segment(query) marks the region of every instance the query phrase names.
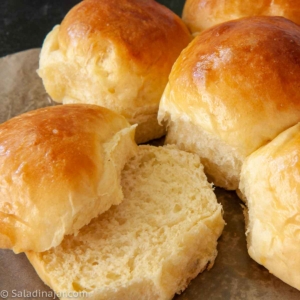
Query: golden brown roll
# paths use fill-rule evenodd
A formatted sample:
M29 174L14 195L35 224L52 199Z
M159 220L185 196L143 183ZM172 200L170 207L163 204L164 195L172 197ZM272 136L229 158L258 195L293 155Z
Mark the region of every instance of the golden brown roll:
M197 34L203 30L218 24L235 19L245 17L265 15L266 16L281 16L291 20L300 25L300 0L262 0L254 1L232 0L186 0L182 17L190 30L193 34Z
M31 250L39 252L58 245L66 234L76 234L81 227L90 222L92 218L105 211L112 205L121 203L123 196L120 181L120 173L128 159L136 152L137 147L134 141L134 126L130 126L125 118L107 109L94 105L77 104L51 107L37 110L16 117L0 125L0 248L12 248L16 253Z
M253 259L267 268L273 274L290 285L300 290L300 258L299 254L300 244L300 125L298 124L293 127L283 132L271 142L267 145L259 149L249 156L243 165L241 176L240 189L247 200L248 212L246 233L247 235L248 252Z
M200 154L206 172L215 185L230 189L237 189L240 171L243 160L254 151L271 140L281 132L300 121L300 27L292 22L280 17L252 17L229 22L218 25L201 33L193 41L181 54L174 66L160 104L159 119L167 121L169 125L166 143L176 144L182 149Z
M166 130L157 124L157 114L160 98L167 82L169 73L174 62L182 50L190 41L190 34L181 19L170 10L152 0L85 0L73 8L66 16L60 26L54 27L45 40L40 57L40 66L38 72L42 79L47 92L56 101L66 103L90 103L100 105L111 109L125 116L131 124L139 124L136 137L137 142L144 142L162 136Z

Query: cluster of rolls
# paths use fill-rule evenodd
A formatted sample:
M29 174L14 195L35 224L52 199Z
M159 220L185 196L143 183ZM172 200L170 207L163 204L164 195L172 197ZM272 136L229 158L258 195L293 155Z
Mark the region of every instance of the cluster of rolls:
M165 127L158 124L157 115L160 100L173 64L180 53L191 42L191 35L181 19L176 14L152 0L85 0L71 10L60 25L55 27L46 38L41 52L39 74L49 95L55 100L64 104L31 111L11 119L0 125L0 248L11 249L16 253L25 252L40 277L62 299L108 299L172 299L175 293L181 293L193 278L203 271L212 267L217 254L217 242L225 224L222 214L222 207L218 202L198 156L181 150L174 146L156 147L135 144L158 138L165 134Z
M265 1L253 2L217 0L213 1L187 0L183 12L183 19L196 37L181 54L174 65L160 104L158 119L166 123L168 130L165 143L175 144L182 149L199 154L207 175L214 184L229 190L236 190L247 206L246 221L246 229L248 252L253 259L264 266L273 274L295 288L300 289L300 263L298 254L300 247L300 163L300 128L298 124L300 120L300 28L296 23L300 23L300 1Z
M300 290L300 259L298 255L300 243L300 130L300 56L300 11L299 2L286 0L253 2L214 0L187 0L183 12L183 21L168 9L151 0L85 0L71 10L60 25L55 27L45 39L40 58L39 74L49 95L56 101L64 104L81 103L103 106L123 116L107 111L99 112L101 121L108 118L115 119L113 128L107 129L103 122L95 121L92 111L81 116L79 110L74 110L69 118L79 128L78 146L82 151L82 158L76 158L76 182L68 182L66 174L54 171L59 167L51 164L57 155L64 155L63 147L70 147L69 132L64 133L66 138L59 148L51 150L47 155L52 174L46 181L51 183L54 176L59 176L64 197L69 197L69 201L60 204L71 208L71 215L50 213L57 226L52 233L41 226L40 231L49 234L34 251L59 245L65 234L75 234L87 221L80 216L81 208L89 203L89 220L102 212L96 198L103 194L102 187L112 185L111 193L103 198L102 210L107 210L110 205L119 203L120 191L115 179L102 174L97 165L105 169L104 163L122 167L135 150L132 125L137 124L135 140L140 144L163 136L167 131L165 143L176 145L179 149L199 155L208 179L217 186L230 190L236 190L247 205L247 234L249 255L279 278ZM22 240L23 232L9 240L4 238L11 234L15 217L0 237L0 242L19 251L26 243L35 242L33 229L26 225L27 211L22 221L30 239ZM95 188L86 203L76 204L79 200L68 195L68 185L76 186L76 195L87 193L87 183L91 179ZM21 187L24 193L33 194L35 199L29 211L32 219L40 210L38 199L45 191L41 188L37 190ZM88 147L88 141L79 135L92 123L93 127L105 127L104 133L86 135L93 143ZM35 160L38 153L29 157L28 163L22 165L29 182L34 174L30 160ZM48 117L34 117L30 127L57 117L54 110ZM39 137L50 132L37 132L23 142L25 147L38 141ZM61 115L57 127L51 129L51 140L61 133L59 127L64 120L64 112L57 110ZM75 172L73 165L65 165L64 172ZM7 195L13 194L16 199L20 196L10 191L6 174ZM90 171L81 170L82 161L90 165ZM11 154L8 164L13 165L17 154ZM95 142L102 139L105 146L98 149ZM12 209L7 203L7 217ZM13 171L17 174L21 170L19 166ZM15 200L17 209L23 205ZM115 144L121 144L117 153ZM117 169L113 172L118 175L121 170Z
M182 52L174 65L160 103L158 119L167 124L166 144L176 144L180 149L199 154L208 178L216 185L229 190L236 190L247 206L246 221L246 229L248 252L253 259L264 266L273 274L295 288L300 289L300 262L299 258L300 240L300 128L298 123L300 119L300 28L296 23L300 23L300 1L263 1L253 2L217 0L213 1L187 0L182 17L196 38Z

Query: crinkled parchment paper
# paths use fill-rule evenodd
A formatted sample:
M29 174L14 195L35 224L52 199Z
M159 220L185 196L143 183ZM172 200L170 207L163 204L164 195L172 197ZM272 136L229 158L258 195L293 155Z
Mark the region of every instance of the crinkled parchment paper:
M222 203L224 210L224 217L227 224L218 245L219 253L214 266L210 271L206 271L193 280L184 293L173 298L177 300L209 300L219 299L226 300L230 299L289 300L300 300L300 292L282 282L252 260L247 253L244 229L244 219L240 202L235 193L225 191L221 189L215 189L218 201ZM44 90L41 80L36 73L38 63L39 49L34 49L0 59L0 121L2 122L14 116L30 110L54 104ZM40 280L24 254L15 255L11 250L0 250L0 298L13 299L54 299L54 293Z
M0 59L0 121L1 123L11 118L24 112L54 104L46 93L41 80L35 71L38 69L38 61L40 49L33 49L4 57Z

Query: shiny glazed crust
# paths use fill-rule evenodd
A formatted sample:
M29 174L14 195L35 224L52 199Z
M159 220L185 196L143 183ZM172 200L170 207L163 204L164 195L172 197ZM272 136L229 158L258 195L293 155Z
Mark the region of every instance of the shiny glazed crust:
M106 109L93 105L78 105L59 106L40 109L16 117L0 125L0 248L11 248L16 252L28 250L43 251L59 244L65 235L75 233L97 215L107 210L111 205L120 203L123 197L120 184L120 173L127 159L135 153L134 131L124 117L118 115Z
M200 32L208 28L221 23L235 19L245 17L265 15L266 16L281 16L291 20L300 25L300 0L264 0L254 1L232 0L186 0L182 17L192 33Z
M86 0L74 7L66 16L60 26L56 26L46 37L42 50L40 60L39 74L43 80L46 90L55 101L66 103L86 103L97 104L111 109L123 115L133 124L147 124L147 127L152 127L156 118L160 98L167 82L171 67L183 48L189 43L191 38L187 28L178 16L165 7L152 0ZM155 136L156 138L164 134L164 129L157 128L157 122L150 133L141 128L142 134L137 135L142 138L137 142L144 142Z
M277 136L280 132L297 123L300 119L300 91L299 87L300 73L300 27L290 21L280 17L252 17L224 23L207 30L198 35L180 55L173 67L168 84L163 95L160 106L159 119L170 123L181 120L196 126L214 139L214 149L216 146L216 139L232 148L236 156L245 157ZM228 156L227 151L219 149L220 156ZM213 161L217 160L213 157L207 157Z

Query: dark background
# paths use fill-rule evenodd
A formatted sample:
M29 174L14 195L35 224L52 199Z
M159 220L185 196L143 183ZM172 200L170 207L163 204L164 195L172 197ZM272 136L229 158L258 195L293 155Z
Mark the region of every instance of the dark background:
M0 57L13 53L33 48L41 47L46 34L53 28L53 26L60 23L67 12L76 4L80 2L80 0L0 0ZM167 6L178 14L181 14L182 8L184 4L185 0L159 0L157 1Z

